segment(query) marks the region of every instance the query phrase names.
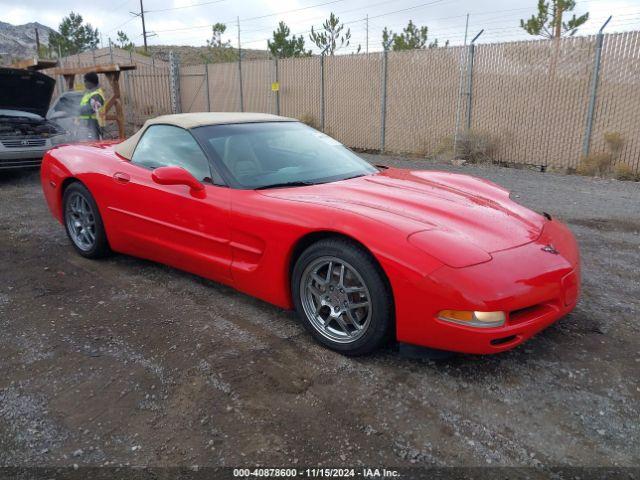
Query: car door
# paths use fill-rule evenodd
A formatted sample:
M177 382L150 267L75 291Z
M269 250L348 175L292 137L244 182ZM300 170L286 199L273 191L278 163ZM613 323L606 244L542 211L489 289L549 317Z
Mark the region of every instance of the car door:
M113 194L108 207L117 231L119 244L116 250L163 263L219 281L229 280L231 259L229 213L230 201L229 188L213 184L210 163L200 147L189 131L172 125L152 125L147 128L137 145L130 162L123 160L112 175ZM161 185L152 180L153 169L164 166L179 166L190 172L197 180L203 183L205 189L195 192L185 185Z

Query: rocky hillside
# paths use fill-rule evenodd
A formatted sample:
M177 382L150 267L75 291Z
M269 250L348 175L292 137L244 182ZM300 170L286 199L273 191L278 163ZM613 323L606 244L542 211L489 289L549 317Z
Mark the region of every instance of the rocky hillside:
M22 25L13 25L0 21L0 64L8 64L15 60L32 56L36 54L36 47L35 30L38 28L40 44L46 47L49 43L49 34L55 30L36 22L29 23ZM204 46L170 45L149 45L149 53L157 59L168 61L169 51L173 51L178 54L182 65L202 64L205 60L212 63L233 61L237 60L237 52L233 49L209 49ZM248 49L243 51L243 59L249 60L270 58L269 51ZM143 48L138 46L135 51L142 53Z
M36 54L36 34L35 30L38 28L39 38L41 45L48 45L50 32L55 32L51 28L36 22L33 22L22 25L13 25L4 22L0 22L0 53L3 63L10 63L11 59L22 58L32 56Z

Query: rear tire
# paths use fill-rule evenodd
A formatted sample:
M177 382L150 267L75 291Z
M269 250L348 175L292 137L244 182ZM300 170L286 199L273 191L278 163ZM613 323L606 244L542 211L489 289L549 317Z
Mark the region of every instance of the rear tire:
M94 259L105 257L109 254L110 250L103 223L96 203L88 189L82 183L74 182L66 188L63 195L63 221L68 236L76 251L84 257Z
M340 238L331 238L315 242L301 254L294 267L291 283L291 289L296 310L304 325L318 342L331 349L350 356L367 354L377 349L388 340L394 321L394 304L389 285L381 268L371 254L353 242Z

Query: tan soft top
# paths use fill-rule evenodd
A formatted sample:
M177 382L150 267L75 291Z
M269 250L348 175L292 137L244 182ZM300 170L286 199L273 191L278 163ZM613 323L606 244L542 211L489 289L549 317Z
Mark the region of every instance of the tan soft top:
M123 157L130 160L138 142L145 130L150 126L156 124L165 124L172 125L187 129L208 125L229 124L261 122L269 122L298 121L294 119L269 114L245 112L243 113L237 112L200 112L196 113L189 113L165 115L154 118L146 121L142 128L133 135L115 147L115 151Z

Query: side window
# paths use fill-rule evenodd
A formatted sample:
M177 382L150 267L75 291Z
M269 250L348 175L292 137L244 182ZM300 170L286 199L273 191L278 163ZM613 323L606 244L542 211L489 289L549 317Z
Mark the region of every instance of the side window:
M147 129L138 143L131 159L132 163L151 169L166 166L176 166L184 168L200 181L212 179L208 160L199 145L188 131L179 127L168 125L152 125Z

